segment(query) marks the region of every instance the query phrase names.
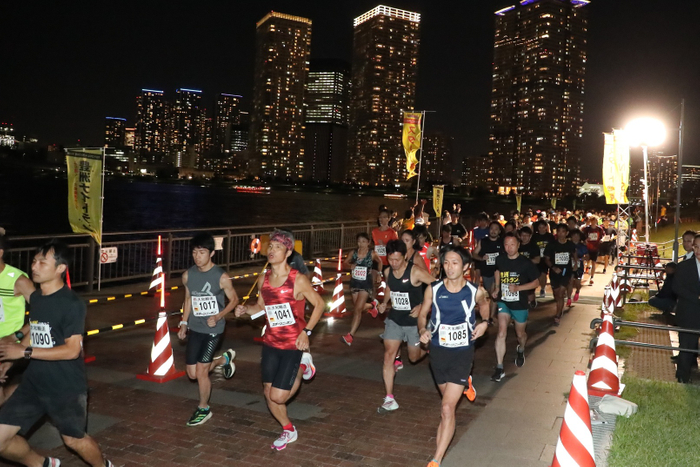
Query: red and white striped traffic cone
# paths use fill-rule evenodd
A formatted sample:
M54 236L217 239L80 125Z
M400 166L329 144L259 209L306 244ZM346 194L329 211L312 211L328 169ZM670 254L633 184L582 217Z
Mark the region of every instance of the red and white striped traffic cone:
M638 241L637 230L635 229L632 230L631 243L638 243Z
M610 285L606 285L604 289L604 295L601 318L606 314L612 313L615 309L614 304L614 299L612 295L612 288Z
M595 460L587 390L585 372L577 371L574 376L565 412L564 419L555 451L552 467L595 467Z
M312 280L312 285L314 290L318 293L324 292L324 288L323 281L321 266L321 259L315 259L314 274Z
M173 352L167 325L167 312L161 311L158 316L156 332L151 352L151 358L149 366L146 373L136 375L138 379L159 383L163 383L185 375L185 371L177 371L174 364Z
M345 316L346 314L345 297L342 279L342 275L338 272L331 305L329 312L324 313L324 316L336 318L340 318Z
M598 339L597 345L588 380L588 391L593 395L602 397L607 394L618 395L620 387L614 337L614 328L611 314L607 314L603 317L603 321Z
M384 278L383 273L379 272L380 280L380 284L377 290L377 296L376 298L379 303L382 303L384 299L385 295L386 283Z

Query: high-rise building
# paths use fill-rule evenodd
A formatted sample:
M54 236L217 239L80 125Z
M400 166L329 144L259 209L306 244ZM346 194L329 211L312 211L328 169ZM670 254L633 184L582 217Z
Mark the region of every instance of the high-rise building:
M157 163L164 162L163 158L169 148L169 128L170 124L169 113L169 107L162 90L141 89L141 93L137 98L137 112L135 138L135 149L144 161Z
M421 171L421 178L430 183L447 183L451 180L450 165L450 161L452 152L453 138L439 132L435 132L426 134L423 140L423 147L421 155L421 160L422 164Z
M120 148L125 145L126 119L115 117L105 117L105 128L104 147L116 147Z
M341 60L313 60L311 64L308 77L307 92L305 101L306 111L305 122L306 122L305 178L319 182L342 182L345 178L345 163L347 152L347 137L349 113L349 97L350 77L349 64Z
M124 144L125 148L133 151L135 150L135 146L136 136L135 138L136 131L136 127L126 127L125 130L124 140Z
M380 5L354 19L354 32L351 82L352 80L348 158L350 179L358 183L374 185L393 184L405 180L406 174L405 154L402 145L402 132L403 112L414 110L418 61L420 14Z
M309 63L312 23L310 19L272 11L256 23L256 47L253 102L251 128L251 145L254 167L252 167L254 174L266 177L286 179L302 178L304 174L304 99Z
M478 188L488 190L493 186L494 172L492 161L489 155L485 154L473 157L465 157L462 162L461 187L469 189Z
M657 196L663 201L669 201L675 199L676 193L677 169L677 155L664 155L664 150L649 151L647 173L648 171L648 189L651 201L655 200ZM635 199L643 199L643 182L644 178L643 161L643 157L634 157L631 159L630 176L630 185L628 189L628 197Z
M250 132L250 114L246 111L240 111L239 116L239 123L231 126L231 152L239 152L247 150L249 146Z
M214 139L213 143L216 150L223 152L231 152L231 132L232 126L240 125L240 104L242 96L233 94L224 93L220 93L216 101L214 121Z
M171 115L172 121L170 156L175 167L184 167L193 168L197 167L199 157L202 153L204 145L204 120L207 116L203 114L202 101L202 90L181 88L176 90L175 99L172 105Z
M491 108L490 151L494 164L495 186L501 193L515 187L519 192L554 197L574 193L579 185L583 123L584 93L584 79L586 68L587 0L524 0L516 4L495 12L495 35Z

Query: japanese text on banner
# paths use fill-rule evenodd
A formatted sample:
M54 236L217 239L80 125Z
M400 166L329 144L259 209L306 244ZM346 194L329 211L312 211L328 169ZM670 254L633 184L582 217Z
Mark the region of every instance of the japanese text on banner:
M403 135L402 140L406 155L407 165L407 180L416 175L417 175L416 168L419 162L416 156L417 152L420 148L421 144L421 113L416 113L404 112L403 129Z
M68 215L70 224L74 233L86 233L92 236L98 244L101 244L101 217L102 203L101 199L102 193L102 150L75 150L67 149L66 157L68 182Z

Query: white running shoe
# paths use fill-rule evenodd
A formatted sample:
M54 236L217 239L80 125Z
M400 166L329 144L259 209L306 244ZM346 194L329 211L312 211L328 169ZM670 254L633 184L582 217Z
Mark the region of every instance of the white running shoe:
M301 364L306 366L302 376L303 380L308 380L312 379L315 375L316 371L312 358L311 354L308 352L303 352L301 360Z
M394 398L385 397L383 404L377 409L378 413L383 414L392 411L397 410L399 407L398 403L396 402Z
M271 446L271 449L274 449L278 451L285 449L287 445L297 440L298 436L297 431L295 427L293 427L293 431L284 430L279 438L275 440Z
M225 379L230 379L234 374L236 369L235 364L233 361L236 357L236 353L233 349L229 349L222 355L225 361L224 365L221 366L223 373Z

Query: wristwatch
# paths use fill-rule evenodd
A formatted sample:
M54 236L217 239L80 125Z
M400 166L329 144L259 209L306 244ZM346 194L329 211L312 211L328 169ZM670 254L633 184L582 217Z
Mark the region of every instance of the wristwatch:
M20 341L25 337L24 333L20 330L14 333L15 337Z
M306 333L308 335L306 336L311 336L312 332L312 331L306 328L305 327L302 331Z
M30 346L26 348L24 352L24 358L27 359L31 359L32 351L33 353L33 348Z

